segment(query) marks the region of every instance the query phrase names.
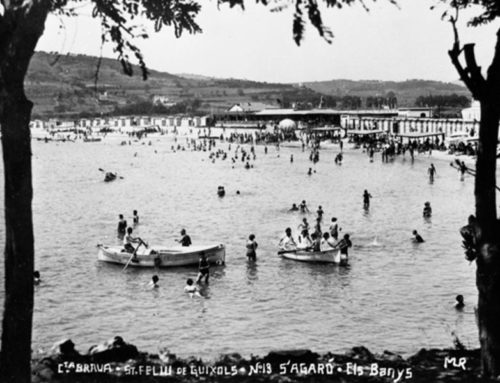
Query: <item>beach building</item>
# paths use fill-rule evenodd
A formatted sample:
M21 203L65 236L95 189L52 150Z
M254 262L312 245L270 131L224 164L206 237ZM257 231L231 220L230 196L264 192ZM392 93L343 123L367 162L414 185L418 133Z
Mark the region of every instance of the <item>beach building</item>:
M401 108L398 108L398 117L415 118L431 118L433 115L433 111L432 107L405 107Z
M470 104L472 105L468 108L463 109L461 113L462 115L462 119L466 121L480 121L480 105L479 101L474 101Z

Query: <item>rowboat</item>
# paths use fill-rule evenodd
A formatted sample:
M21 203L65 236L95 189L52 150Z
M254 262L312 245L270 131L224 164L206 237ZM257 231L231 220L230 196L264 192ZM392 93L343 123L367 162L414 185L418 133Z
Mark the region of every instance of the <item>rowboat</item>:
M173 246L169 247L163 246L152 246L147 248L143 246L139 247L136 253L136 260L130 261L132 257L131 253L124 251L123 247L119 246L112 246L98 245L98 260L111 263L122 264L124 265L128 263L128 267L166 267L183 266L198 265L200 254L203 253L207 256L208 263L212 264L223 265L225 262L225 247L222 243L209 245Z
M116 173L106 172L105 175L104 182L109 182L113 181L117 178L117 174Z
M281 250L277 253L282 257L288 259L305 262L330 263L334 263L343 266L347 265L348 261L345 255L341 254L340 250L335 249L323 251L311 251L303 249L298 249L294 250Z

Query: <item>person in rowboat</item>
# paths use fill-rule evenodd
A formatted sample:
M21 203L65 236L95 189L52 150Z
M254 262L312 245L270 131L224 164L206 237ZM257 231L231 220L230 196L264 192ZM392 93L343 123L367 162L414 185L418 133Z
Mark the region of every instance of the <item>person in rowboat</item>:
M292 235L292 231L291 228L286 228L285 232L285 236L280 240L279 245L278 245L281 250L295 250L297 249L297 245Z
M312 241L309 235L309 234L308 230L304 229L298 238L299 242L299 247L302 248L308 248L312 245Z
M205 283L208 284L209 278L209 270L210 266L207 258L204 252L200 252L199 269L199 273L197 278L196 283L200 283L203 277L205 278Z
M180 233L181 234L181 238L178 240L175 241L179 242L183 247L187 247L190 246L192 244L190 236L186 234L186 230L184 229L182 229Z
M320 243L320 245L321 251L325 251L335 249L337 244L337 242L332 238L328 232L324 232L326 233L323 233L323 237Z
M314 232L311 236L312 240L312 243L310 247L305 250L307 250L317 252L321 251L321 237L319 236L315 233Z
M144 243L141 238L132 236L133 231L132 227L128 227L126 235L125 235L123 240L124 250L129 253L134 253L136 250L138 246L134 246L134 242L135 243L139 244Z

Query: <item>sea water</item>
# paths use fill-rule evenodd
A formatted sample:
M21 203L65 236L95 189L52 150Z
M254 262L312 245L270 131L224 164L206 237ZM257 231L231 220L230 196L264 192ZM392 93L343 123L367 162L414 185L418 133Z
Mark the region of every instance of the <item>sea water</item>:
M476 301L475 266L464 259L459 230L473 211L473 179L468 175L462 183L457 172L446 162L418 154L413 164L408 155L383 164L377 154L373 164L362 150L346 149L342 166L334 165L338 146L322 150L316 167L309 160L309 153L298 147L270 147L266 156L263 146L257 146L253 169L245 169L240 155L233 168L234 142L227 160L209 161L207 152L171 151L171 144L187 145L183 137L175 144L172 137L154 136L122 147L120 138L106 138L102 142L82 143L33 142L33 166L36 267L41 273L42 283L36 288L33 330L33 350L46 350L61 338L71 338L80 351L118 334L146 352L168 347L175 354L214 357L223 352L263 354L274 349L307 348L317 351L341 351L361 344L378 353L384 350L408 354L422 347L452 347L454 331L466 346L478 346L473 307ZM134 232L151 244L173 245L184 227L195 243L222 243L226 244L226 267L212 268L209 286L202 291L206 298L191 298L183 292L186 279L196 277L196 267L154 270L126 268L97 261L97 243L118 244L116 230L119 213L131 223L133 209L139 211L140 221ZM287 226L296 233L303 216L313 225L319 204L325 212L323 227L328 228L331 217L336 216L342 232L351 234L350 267L344 268L329 264L307 264L279 258L276 247ZM247 263L245 243L250 233L257 235L257 263ZM311 215L288 211L292 204L307 200ZM457 293L465 296L466 311L458 314L452 306ZM124 178L106 184L100 169L116 172ZM428 222L422 218L422 208L430 200L434 214ZM432 160L438 172L433 185L428 182L427 169ZM364 210L362 194L366 188L373 196L369 211ZM152 291L145 287L155 272L159 277L159 288ZM426 241L417 245L410 240L415 228ZM225 186L226 196L220 199L216 192L219 185ZM216 149L228 150L228 144L217 141ZM309 166L317 171L310 176L306 175ZM1 225L0 232L3 241L5 228ZM3 307L3 283L0 294Z

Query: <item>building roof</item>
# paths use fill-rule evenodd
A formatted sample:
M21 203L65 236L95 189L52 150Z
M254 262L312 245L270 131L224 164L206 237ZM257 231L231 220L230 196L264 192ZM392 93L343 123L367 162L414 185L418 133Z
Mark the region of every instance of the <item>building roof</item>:
M369 116L380 115L392 115L397 116L397 110L350 110L326 109L321 109L317 108L304 110L297 110L289 108L290 109L279 109L263 110L255 113L255 115L262 116L296 116L319 115L365 115Z
M382 130L379 129L375 130L347 130L347 134L352 135L366 135L379 134L386 133Z
M318 127L316 128L312 128L311 131L316 132L325 132L338 131L342 129L339 127Z
M424 133L414 132L411 132L407 133L399 133L394 135L398 137L411 138L421 138L438 136L445 135L445 133L444 132L432 133Z
M242 103L237 103L228 109L229 112L235 112L239 113L244 112L258 112L263 110L272 109L277 109L278 107L274 105L267 104L259 102L240 102Z

